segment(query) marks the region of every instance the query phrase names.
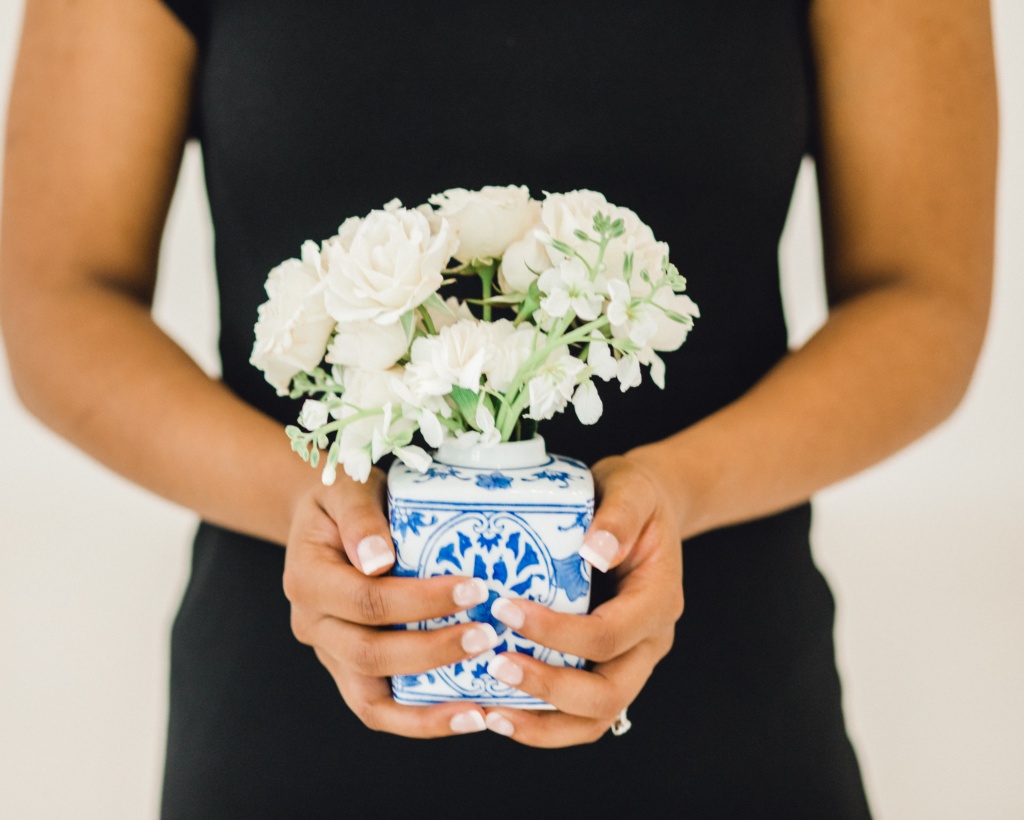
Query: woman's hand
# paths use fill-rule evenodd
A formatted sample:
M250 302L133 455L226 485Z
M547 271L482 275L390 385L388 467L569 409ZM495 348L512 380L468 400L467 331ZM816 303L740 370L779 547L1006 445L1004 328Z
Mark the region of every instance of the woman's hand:
M495 617L520 634L544 646L596 662L588 671L552 666L522 654L504 653L492 661L488 671L495 677L556 707L556 712L531 711L503 708L487 709L487 728L530 746L559 747L597 741L639 693L656 665L672 647L675 623L683 611L681 522L655 467L638 454L606 458L593 467L599 506L580 553L597 569L615 571L617 595L585 616L558 613L531 601L499 599L491 609Z
M443 617L479 604L489 597L483 580L450 576L427 579L375 577L393 564L394 552L384 509L385 478L376 468L365 486L340 475L334 487L317 486L300 496L287 544L283 589L292 605L291 628L300 641L311 646L334 679L348 707L371 729L412 737L427 738L484 730L484 712L478 705L450 703L433 706L403 706L394 702L388 676L419 673L481 654L500 642L492 626L473 622L428 631L391 629L391 625Z

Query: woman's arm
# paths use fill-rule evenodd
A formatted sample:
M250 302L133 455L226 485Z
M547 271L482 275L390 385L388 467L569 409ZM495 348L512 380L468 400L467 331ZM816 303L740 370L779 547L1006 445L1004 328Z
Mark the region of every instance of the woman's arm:
M316 482L316 475L289 451L280 426L237 399L222 384L206 376L155 324L150 314L160 239L184 143L196 51L192 37L163 5L155 0L93 0L83 3L31 0L27 5L10 106L6 144L0 276L0 316L14 384L24 404L50 427L119 473L219 524L284 544L298 491Z
M964 394L983 340L991 292L997 140L997 107L989 11L987 0L812 0L811 20L819 90L820 150L817 157L830 311L826 324L802 349L789 355L743 398L693 427L632 454L656 467L678 501L684 536L777 511L807 499L816 490L881 460L946 418Z
M483 710L455 703L426 708L398 707L391 698L387 675L424 671L478 654L490 635L474 623L419 634L375 627L448 615L487 599L481 583L454 577L429 579L370 578L360 570L363 558L392 557L380 470L366 486L343 477L330 489L290 449L280 426L238 399L218 381L208 378L154 323L150 315L159 241L182 151L196 54L192 39L159 0L93 0L78 3L29 1L9 114L0 267L2 323L16 389L28 408L58 432L118 472L214 522L282 544L288 541L284 587L293 604L292 625L298 638L314 647L355 712L368 724L404 734L435 736L483 729Z
M964 393L983 339L989 306L993 248L997 115L989 13L986 0L811 0L811 22L819 87L820 149L818 157L830 311L826 325L800 350L790 354L744 397L677 435L594 465L601 501L583 550L596 566L615 568L617 596L587 616L560 615L527 601L506 605L498 617L535 642L597 661L591 672L552 668L529 657L505 654L494 674L559 708L551 714L488 709L487 726L531 746L561 746L592 741L604 733L622 708L631 703L674 640L673 623L682 611L680 538L784 509L807 499L815 490L880 460L947 417Z

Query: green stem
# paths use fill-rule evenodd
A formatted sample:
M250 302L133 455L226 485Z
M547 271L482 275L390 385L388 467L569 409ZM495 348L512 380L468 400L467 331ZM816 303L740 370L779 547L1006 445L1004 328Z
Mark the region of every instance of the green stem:
M490 322L492 317L492 306L488 301L492 295L492 286L495 273L494 265L488 265L477 270L481 281L483 306L482 305L483 321Z
M425 306L421 304L417 309L424 323L425 328L430 335L437 335L435 327L429 314L429 312Z

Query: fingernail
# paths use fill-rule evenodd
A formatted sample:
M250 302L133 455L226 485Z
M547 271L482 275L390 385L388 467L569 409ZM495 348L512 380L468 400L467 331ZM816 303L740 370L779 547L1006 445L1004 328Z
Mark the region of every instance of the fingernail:
M491 605L491 613L494 618L513 629L517 629L521 627L525 620L525 614L521 608L510 600L505 598L498 598Z
M594 567L603 572L607 572L619 549L619 542L613 534L604 530L597 530L589 532L585 537L584 542L578 554Z
M486 727L494 732L504 736L511 736L514 732L515 728L511 721L499 713L493 712L487 714L485 719Z
M490 624L480 623L463 634L461 642L462 648L468 653L472 655L480 654L496 646L500 640L495 630Z
M387 541L379 535L372 535L362 539L356 547L356 551L360 566L365 575L369 575L393 563L393 553Z
M522 682L524 673L522 667L510 660L505 655L499 655L491 660L487 668L488 673L496 679L511 686L516 686Z
M471 578L458 584L453 590L453 598L455 603L461 607L469 607L482 603L487 600L489 596L489 592L485 582L479 578Z
M468 711L455 714L450 721L450 727L452 731L462 734L482 731L486 729L487 725L483 716L479 711Z

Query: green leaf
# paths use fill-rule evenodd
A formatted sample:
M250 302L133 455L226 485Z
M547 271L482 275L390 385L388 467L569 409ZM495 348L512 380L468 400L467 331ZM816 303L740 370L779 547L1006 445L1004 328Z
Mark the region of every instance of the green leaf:
M454 386L450 395L456 404L460 412L471 424L475 418L476 410L479 399L479 393L458 386Z
M693 321L692 317L684 315L666 308L659 306L666 317L673 321L693 327Z
M435 292L428 297L423 303L424 307L433 308L440 311L453 318L455 318L457 315L441 297Z
M411 342L415 316L413 311L411 310L404 313L400 318L401 325L405 334L406 342L407 344Z

